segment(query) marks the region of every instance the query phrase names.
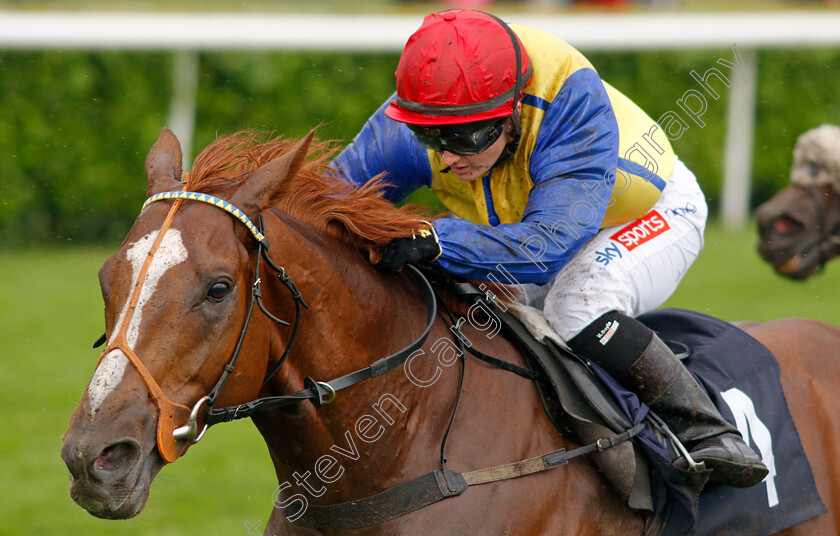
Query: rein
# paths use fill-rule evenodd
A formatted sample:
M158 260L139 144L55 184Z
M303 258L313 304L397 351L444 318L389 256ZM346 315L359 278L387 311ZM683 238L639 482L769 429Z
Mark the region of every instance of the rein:
M459 496L471 486L498 482L541 472L566 464L574 458L603 451L625 442L638 435L646 426L644 421L624 431L569 451L563 448L538 456L505 464L463 473L447 468L446 446L458 408L465 378L465 359L468 352L477 358L501 369L534 381L538 377L534 371L482 353L465 344L461 337L453 337L460 351L461 371L458 392L441 442L440 453L440 468L370 496L332 505L310 505L286 518L299 526L321 529L356 529L389 521L448 498ZM453 326L457 325L454 315L442 298L441 303ZM281 492L280 498L286 505L286 497Z
M365 380L379 376L403 364L411 354L422 347L433 325L437 309L437 305L434 293L430 284L423 274L413 266L408 265L421 289L426 303L428 320L423 332L410 344L401 350L387 357L381 358L367 367L326 382L316 381L309 377L304 379L305 389L286 395L260 398L244 404L209 410L204 421L209 425L249 417L253 412L275 409L306 400L310 400L318 408L335 400L336 392ZM324 400L323 395L329 395L329 399Z

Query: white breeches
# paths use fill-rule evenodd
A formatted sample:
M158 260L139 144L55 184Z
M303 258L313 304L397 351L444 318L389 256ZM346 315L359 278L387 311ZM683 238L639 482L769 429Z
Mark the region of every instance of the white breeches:
M659 200L644 217L622 225L603 229L583 246L577 254L548 285L540 286L531 284L521 285L523 303L542 309L548 322L564 340L569 340L600 316L614 309L631 317L653 310L669 298L703 247L703 237L708 211L704 196L693 173L677 158L673 172Z

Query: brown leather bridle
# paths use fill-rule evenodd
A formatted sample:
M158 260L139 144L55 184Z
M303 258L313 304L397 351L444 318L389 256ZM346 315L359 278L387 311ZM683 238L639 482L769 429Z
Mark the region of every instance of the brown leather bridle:
M185 191L159 193L147 199L142 208L155 201L175 199L143 263L129 301L128 309L119 331L102 353L100 360L113 351L119 350L126 356L143 381L159 412L156 437L158 449L162 458L170 463L178 459L191 444L198 442L209 425L205 423L200 433L197 425L198 413L202 405L212 408L234 368L248 327L255 301L266 315L275 322L286 326L290 324L271 315L262 305L260 288L259 267L260 256L268 246L264 236L243 213L225 201L208 195ZM148 270L167 230L171 227L175 214L183 202L189 199L212 204L230 213L245 224L257 240L259 251L257 258L255 282L252 286L251 297L245 321L233 354L211 392L199 400L192 409L184 405L172 401L164 392L155 378L127 342L126 333L138 302ZM297 319L300 319L300 306L307 307L292 281L287 277L286 285L291 287L297 307ZM297 329L295 330L286 351L274 371L278 370L292 345ZM285 276L283 268L274 268Z
M421 287L427 307L427 324L421 335L405 348L366 367L327 382L317 381L308 376L304 380L305 389L291 394L261 398L239 405L215 409L213 407L236 364L252 314L255 302L265 315L275 323L286 326L291 324L272 315L262 304L260 262L263 258L291 293L296 306L296 316L292 334L283 354L263 382L264 386L281 367L291 350L298 332L302 308L308 308L300 292L283 267L275 264L267 254L269 244L262 231L262 217L259 228L243 213L230 203L206 194L184 191L158 193L147 199L142 208L155 201L170 200L174 201L138 275L121 328L102 354L99 361L112 351L119 350L123 352L140 375L159 411L157 431L157 446L162 458L170 463L178 459L190 445L198 442L208 427L214 424L248 417L254 412L277 408L310 399L316 407L333 402L337 391L382 374L404 363L411 354L422 347L433 325L437 309L434 293L428 280L413 265L409 267ZM199 400L192 409L169 399L151 373L128 345L125 334L137 304L148 269L166 231L170 228L176 212L184 200L194 200L210 204L226 211L244 224L256 239L258 249L255 272L247 314L236 346L230 359L210 393ZM199 414L202 404L207 406L202 429L198 431ZM94 346L106 341L104 334ZM176 422L185 422L180 427ZM179 441L186 442L179 447Z

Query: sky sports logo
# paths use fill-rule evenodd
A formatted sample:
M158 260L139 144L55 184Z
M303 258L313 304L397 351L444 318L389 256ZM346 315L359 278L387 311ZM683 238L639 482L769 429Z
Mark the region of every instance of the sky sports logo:
M670 229L669 225L661 214L656 211L651 211L644 217L624 227L609 238L620 243L629 251L630 251Z

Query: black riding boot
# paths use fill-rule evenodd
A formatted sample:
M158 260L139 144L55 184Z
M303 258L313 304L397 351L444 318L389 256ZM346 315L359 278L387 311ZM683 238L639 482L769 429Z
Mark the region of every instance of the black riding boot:
M570 346L583 357L597 363L637 396L665 421L671 430L689 451L694 462L704 462L707 468L712 470L709 482L739 487L751 487L762 481L768 472L762 461L745 442L737 430L721 416L707 394L664 342L651 330L635 319L616 312L610 312L599 318L569 342ZM678 467L687 468L687 462L683 456L674 462Z

